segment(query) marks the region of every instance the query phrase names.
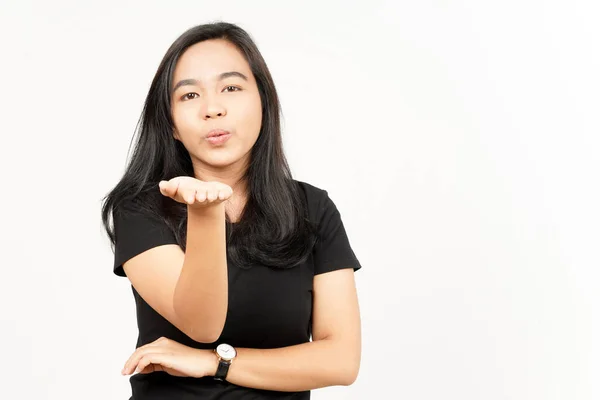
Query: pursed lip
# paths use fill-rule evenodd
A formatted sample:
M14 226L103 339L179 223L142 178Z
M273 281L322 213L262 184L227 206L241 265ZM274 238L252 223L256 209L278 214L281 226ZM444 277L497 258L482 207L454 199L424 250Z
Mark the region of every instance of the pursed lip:
M228 134L230 134L230 132L226 130L220 129L214 129L210 131L207 133L206 138Z

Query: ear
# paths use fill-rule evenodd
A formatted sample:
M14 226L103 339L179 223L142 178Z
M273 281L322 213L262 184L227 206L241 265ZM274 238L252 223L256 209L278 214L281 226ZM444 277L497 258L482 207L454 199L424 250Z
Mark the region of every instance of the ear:
M181 141L181 140L179 136L179 134L176 129L173 132L173 137L177 140Z

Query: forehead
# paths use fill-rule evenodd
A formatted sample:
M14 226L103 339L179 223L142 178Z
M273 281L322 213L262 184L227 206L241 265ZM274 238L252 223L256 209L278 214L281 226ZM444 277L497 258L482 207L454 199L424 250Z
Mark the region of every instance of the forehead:
M247 76L251 76L250 68L246 60L240 51L234 45L227 41L219 39L220 40L209 40L197 43L189 47L180 57L176 65L173 79L176 83L179 79L193 78L205 81L211 80L221 73L231 71L238 71L243 73Z

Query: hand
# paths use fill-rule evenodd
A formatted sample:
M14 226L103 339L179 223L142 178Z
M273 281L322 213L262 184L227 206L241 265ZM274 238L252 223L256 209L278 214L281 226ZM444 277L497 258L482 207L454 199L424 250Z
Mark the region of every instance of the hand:
M164 371L171 375L181 377L196 377L213 376L216 372L218 362L215 354L211 351L189 347L167 338L162 337L153 342L137 348L127 361L121 373L127 375L136 372L144 374L160 371Z
M160 181L159 186L160 192L165 196L169 197L178 202L194 207L204 207L219 204L225 200L229 199L233 193L232 187L219 182L205 182L192 177L184 176L179 176L167 181Z

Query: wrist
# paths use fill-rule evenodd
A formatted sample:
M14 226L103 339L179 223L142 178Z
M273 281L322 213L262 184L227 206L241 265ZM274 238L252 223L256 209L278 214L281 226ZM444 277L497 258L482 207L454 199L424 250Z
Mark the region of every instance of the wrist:
M204 361L203 363L205 366L205 371L204 376L213 377L215 376L218 367L219 361L217 354L212 350L201 350Z
M225 211L223 205L216 205L197 207L192 206L188 205L187 209L188 220L188 224L192 225L197 224L203 225L207 223L212 224L217 224L218 226L225 225Z
M215 348L214 352L218 359L218 363L216 373L215 371L214 379L221 381L227 380L229 369L237 355L237 351L234 347L230 345L225 343L221 343Z
M224 201L220 203L216 204L190 205L190 204L187 205L188 213L192 213L199 216L204 217L219 217L225 214L225 208Z

